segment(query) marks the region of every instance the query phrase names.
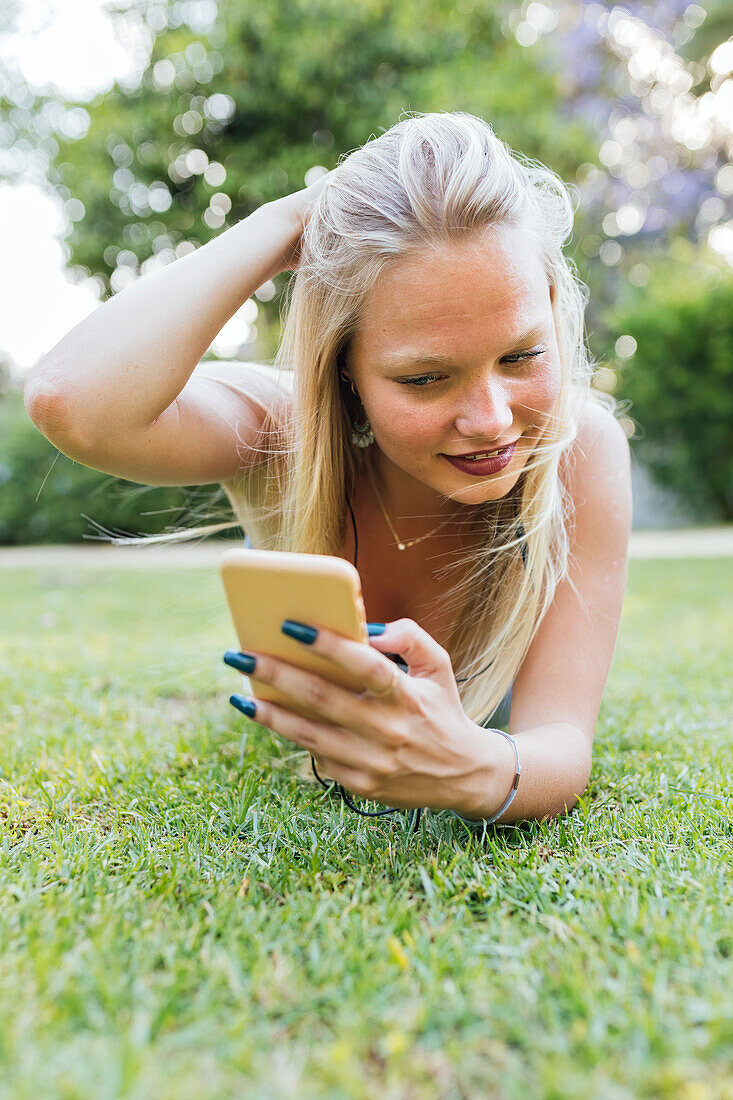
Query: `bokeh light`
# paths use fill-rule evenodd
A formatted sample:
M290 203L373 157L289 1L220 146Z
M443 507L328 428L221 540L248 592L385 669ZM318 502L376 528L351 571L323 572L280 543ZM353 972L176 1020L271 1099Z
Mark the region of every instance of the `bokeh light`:
M617 384L617 375L609 366L600 366L595 369L593 376L592 384L594 388L604 392L612 393L615 389Z
M257 336L257 327L255 323L259 314L259 308L255 299L251 298L246 300L220 331L212 343L212 347L216 354L225 358L230 358L239 353L242 348L249 344L253 344Z
M633 336L626 334L619 336L615 343L615 352L618 357L622 359L629 359L636 353L637 347L637 343Z

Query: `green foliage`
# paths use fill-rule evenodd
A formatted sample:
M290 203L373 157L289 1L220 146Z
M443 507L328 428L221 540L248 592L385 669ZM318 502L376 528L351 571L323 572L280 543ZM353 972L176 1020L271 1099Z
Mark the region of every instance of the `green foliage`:
M564 818L488 829L485 839L446 813L425 813L419 834L407 835L402 819L362 820L294 773L291 746L232 709L227 700L239 677L220 660L234 636L220 581L214 570L112 571L50 567L0 573L2 752L0 875L0 1098L10 1100L251 1098L255 1100L500 1097L507 1099L729 1100L733 1051L733 911L731 849L731 594L729 561L631 561L623 619L595 736L593 773L581 805Z
M616 335L629 334L638 342L635 356L619 365L619 392L632 402L631 413L642 429L633 447L659 484L675 490L698 515L732 521L733 513L733 275L716 263L707 264L694 256L690 248L680 243L677 247L677 256L655 270L649 285L626 298L614 312L609 325Z
M402 111L464 110L486 117L505 141L570 176L583 160L595 159L594 137L584 122L559 118L563 76L554 70L551 51L538 43L530 60L511 34L502 33L502 8L492 0L477 0L471 11L461 12L451 0L366 0L354 5L337 0L281 0L272 4L222 0L216 25L206 38L183 25L169 26L155 37L150 66L134 92L116 88L87 107L91 124L84 139L62 141L52 170L58 190L83 202L85 213L69 236L70 263L99 276L107 288L121 248L143 260L164 243L173 248L185 239L203 243L262 204L303 187L306 172L315 165L333 168L340 156L397 122ZM171 206L160 215L130 205L130 176L144 185L163 182L171 193ZM192 175L178 159L197 149L226 170L224 183L208 183L200 168ZM232 202L224 226L213 228L203 219L215 192ZM175 66L175 84L163 88L153 69L165 58ZM221 99L212 107L213 95L230 97L232 117L220 117ZM140 13L155 6L142 0L136 6ZM276 300L263 311L277 313Z
M156 534L177 526L193 527L196 523L232 518L230 510L220 515L214 507L222 492L218 486L192 489L143 486L109 476L74 462L55 448L35 427L26 413L21 394L11 392L0 398L0 545L79 542L99 535L99 527L114 534Z
M217 21L208 34L194 32L185 22L184 5L138 0L119 7L121 30L128 17L145 18L153 41L151 59L138 88L116 87L79 109L89 116L89 129L80 141L55 134L48 179L68 205L74 221L67 242L71 275L97 275L105 297L122 251L124 264L135 268L160 250L174 250L184 242L203 244L265 203L304 186L306 173L317 164L332 169L338 158L394 124L404 111L462 110L484 116L512 147L550 163L560 173L571 177L580 162L595 159L595 138L581 120L561 119L559 111L564 78L543 42L533 48L531 58L502 23L506 13L492 0L457 6L452 0L361 0L357 5L335 0L280 0L273 4L236 0L219 0ZM155 533L167 518L140 514L161 508L182 509L186 500L183 491L137 489L76 465L47 444L22 415L3 445L2 461L6 479L0 511L0 542L76 541L89 531L83 512L110 529ZM279 297L259 304L258 343L252 356L271 357L279 339ZM154 211L145 202L146 188L156 184L170 193ZM175 81L166 86L159 66L165 60L175 68ZM193 171L183 162L192 150L206 154ZM57 459L37 501L36 496L53 460ZM229 206L224 222L212 214Z

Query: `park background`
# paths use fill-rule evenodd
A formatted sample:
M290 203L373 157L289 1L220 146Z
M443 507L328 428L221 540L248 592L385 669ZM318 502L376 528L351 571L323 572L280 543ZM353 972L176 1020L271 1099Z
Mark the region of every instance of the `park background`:
M6 0L0 7L0 347L0 642L0 1100L216 1100L245 1095L253 1100L467 1100L733 1100L733 929L731 470L731 41L723 4L358 0L135 0ZM622 624L595 731L591 779L576 807L563 817L474 830L445 811L423 813L419 832L408 833L404 815L365 820L301 776L293 747L228 705L240 679L220 658L235 638L216 566L223 544L109 547L104 532L154 533L193 525L219 507L216 485L175 491L119 481L71 462L38 433L22 407L22 381L35 362L103 299L204 242L264 202L301 187L407 111L464 109L485 117L511 146L546 163L577 189L577 227L567 251L591 289L587 334L598 365L595 382L618 395L634 456L635 526ZM260 288L218 335L208 355L267 361L276 347L285 276ZM712 524L722 554L709 555ZM638 555L646 535L655 556Z
M720 524L733 520L733 462L731 440L733 317L733 89L729 7L723 2L608 5L579 2L504 4L491 0L365 0L346 6L330 0L282 0L264 5L235 0L124 0L120 2L9 0L0 13L0 226L4 243L0 303L0 544L92 542L114 535L170 532L211 519L232 518L219 486L150 489L88 470L57 451L31 424L21 401L22 382L32 366L89 312L130 283L198 247L266 202L309 184L347 152L396 122L403 111L466 110L486 118L510 146L547 164L573 187L578 207L573 238L565 250L590 288L587 337L597 367L593 383L622 399L622 422L632 442L635 529ZM258 289L222 329L205 357L271 361L279 336L284 275Z

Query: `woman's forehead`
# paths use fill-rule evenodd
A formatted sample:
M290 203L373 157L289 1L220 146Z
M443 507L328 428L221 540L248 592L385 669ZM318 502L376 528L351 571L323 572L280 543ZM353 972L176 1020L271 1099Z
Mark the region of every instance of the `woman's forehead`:
M420 256L405 258L390 266L371 290L366 302L356 344L395 348L411 343L413 338L431 336L439 340L465 333L469 338L473 329L485 330L488 324L501 336L510 337L542 320L551 318L550 285L539 251L525 233L493 232L483 239L429 250Z

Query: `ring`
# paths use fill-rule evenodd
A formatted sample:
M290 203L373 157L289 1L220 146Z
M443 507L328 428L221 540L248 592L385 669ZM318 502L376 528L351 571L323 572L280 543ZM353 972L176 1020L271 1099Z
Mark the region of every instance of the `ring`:
M396 666L392 664L392 675L390 681L386 687L380 690L368 689L369 693L377 697L385 697L391 693L397 684L399 672Z

